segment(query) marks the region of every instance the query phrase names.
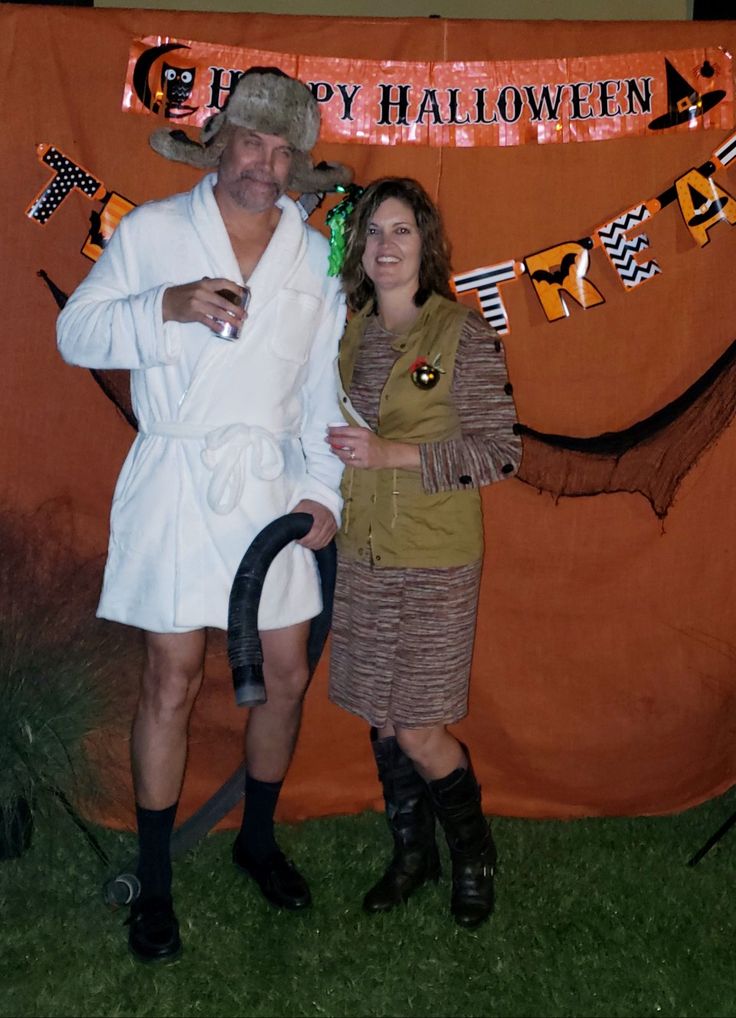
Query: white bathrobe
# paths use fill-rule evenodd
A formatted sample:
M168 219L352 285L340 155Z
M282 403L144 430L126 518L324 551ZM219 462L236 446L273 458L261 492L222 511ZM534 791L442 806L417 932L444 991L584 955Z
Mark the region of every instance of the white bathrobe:
M216 177L210 174L190 192L138 207L121 220L105 251L67 303L58 320L58 346L65 361L89 368L131 368L132 401L140 429L118 478L111 511L110 543L98 616L157 632L181 632L208 626L226 629L229 595L235 572L250 542L263 527L307 497L328 506L339 523L341 465L324 441L327 423L340 420L333 364L346 313L337 280L326 276L328 246L324 237L303 223L295 203L285 197L278 201L282 215L270 242L248 282L253 295L239 341L227 342L199 323L163 323L161 306L165 288L207 276L243 280L213 193ZM286 626L315 616L322 608L314 554L293 542L277 556L267 574L257 622L262 630Z

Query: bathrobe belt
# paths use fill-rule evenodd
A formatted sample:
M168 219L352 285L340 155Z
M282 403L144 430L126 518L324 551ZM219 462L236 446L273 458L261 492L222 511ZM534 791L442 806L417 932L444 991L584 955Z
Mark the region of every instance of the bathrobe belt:
M273 481L284 472L284 458L279 438L294 438L286 431L279 436L260 426L237 423L213 428L205 424L170 421L155 421L139 427L140 434L160 436L185 440L203 440L205 446L200 455L203 464L212 474L207 493L207 503L214 512L226 516L240 503L248 475L267 481Z

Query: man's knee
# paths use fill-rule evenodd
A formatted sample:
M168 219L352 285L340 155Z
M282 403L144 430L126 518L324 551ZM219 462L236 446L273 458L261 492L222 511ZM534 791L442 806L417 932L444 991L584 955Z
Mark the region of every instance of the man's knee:
M282 663L279 667L270 667L264 657L264 672L267 694L270 699L291 703L298 703L303 699L309 680L309 672L306 662L294 662L290 665Z
M309 623L301 623L278 631L265 631L261 633L263 656L264 677L269 698L298 702L303 698L309 681L309 669L307 657L307 640Z
M196 641L156 640L148 638L146 642L146 652L141 685L141 706L162 717L171 716L190 710L201 685L204 666L204 650Z
M141 705L161 715L173 715L190 709L199 690L202 676L186 674L162 670L152 671L145 668L141 688Z

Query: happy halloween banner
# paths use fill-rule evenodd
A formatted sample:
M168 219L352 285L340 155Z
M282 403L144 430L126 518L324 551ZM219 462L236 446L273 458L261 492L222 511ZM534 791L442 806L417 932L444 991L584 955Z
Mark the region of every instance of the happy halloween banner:
M719 46L663 53L638 53L539 60L480 62L422 62L363 60L306 56L175 39L165 36L148 36L132 42L123 94L123 110L199 126L222 108L242 73L251 66L275 66L308 84L321 107L323 141L379 145L410 144L437 146L502 146L608 140L627 135L646 135L673 129L733 127L732 55Z

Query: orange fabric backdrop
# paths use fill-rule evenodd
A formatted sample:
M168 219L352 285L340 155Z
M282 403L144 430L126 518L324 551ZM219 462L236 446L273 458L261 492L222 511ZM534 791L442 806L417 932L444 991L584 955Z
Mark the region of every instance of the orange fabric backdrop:
M557 500L514 479L486 492L487 548L469 717L457 730L473 748L488 811L529 817L661 813L682 809L728 788L735 780L734 572L736 427L730 426L687 473L665 520L659 521L641 495L619 494ZM53 497L71 503L79 551L99 554L105 549L110 493L132 434L85 371L64 366L54 349L55 304L35 272L43 268L63 290L70 292L90 267L81 252L94 205L77 192L41 227L23 214L50 174L36 159L36 143L51 143L135 204L192 186L197 172L161 159L146 144L155 119L121 112L122 87L132 38L152 34L326 57L435 61L534 60L721 46L736 51L734 23L605 23L346 19L3 6L0 48L4 72L2 238L6 259L2 279L4 369L0 381L5 418L0 457L4 504L26 511ZM627 293L601 250L592 252L589 274L606 303L550 324L527 279L503 287L511 324L506 349L521 421L541 431L586 435L624 428L660 408L694 381L736 337L736 289L732 282L736 230L720 222L703 249L693 242L675 203L646 225L651 249L662 270L657 278ZM730 132L721 128L572 144L475 149L322 144L316 154L352 164L359 183L390 172L418 177L439 201L454 245L456 272L497 263L587 235L621 211L658 194L689 168L701 165ZM359 810L379 803L364 726L327 703L324 659L309 693L301 743L279 807L282 820ZM240 761L242 716L233 703L221 640L208 658L208 679L195 712L182 816L200 804ZM721 188L736 192L736 164L716 175Z

